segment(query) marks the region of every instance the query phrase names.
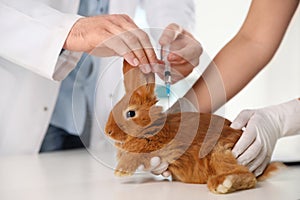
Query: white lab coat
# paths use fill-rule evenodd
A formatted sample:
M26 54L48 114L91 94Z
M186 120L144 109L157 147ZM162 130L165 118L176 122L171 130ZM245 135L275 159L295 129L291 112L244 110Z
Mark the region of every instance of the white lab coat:
M80 56L80 53L71 52L65 51L60 57L59 54L64 42L72 26L80 16L76 15L78 8L79 0L0 0L0 30L1 34L0 39L0 89L1 93L0 100L0 155L9 154L37 153L45 135L58 94L60 83L52 80L62 80L74 67ZM147 12L149 25L162 28L173 21L184 26L188 29L193 26L194 20L188 10L194 10L192 0L174 2L173 0L144 0L143 4ZM133 17L137 6L141 0L110 0L110 13L125 13ZM110 85L111 79L104 85ZM104 110L103 113L108 113L110 110Z

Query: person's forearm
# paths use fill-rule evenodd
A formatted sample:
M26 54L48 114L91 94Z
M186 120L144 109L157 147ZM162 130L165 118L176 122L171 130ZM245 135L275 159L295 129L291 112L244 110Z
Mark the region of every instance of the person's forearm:
M240 31L217 55L213 61L193 87L186 95L186 96L193 104L197 106L200 112L213 112L234 96L269 62L276 51L279 45L296 8L299 2L293 0L289 0L285 2L281 1L263 0L254 0L250 8L247 18ZM265 13L261 11L265 9Z
M246 38L241 36L237 36L222 49L194 86L192 91L191 91L186 95L190 99L194 92L195 92L199 106L200 112L213 112L223 104L230 99L244 87L266 64L270 60L269 56L264 55L263 50L259 45L253 43Z

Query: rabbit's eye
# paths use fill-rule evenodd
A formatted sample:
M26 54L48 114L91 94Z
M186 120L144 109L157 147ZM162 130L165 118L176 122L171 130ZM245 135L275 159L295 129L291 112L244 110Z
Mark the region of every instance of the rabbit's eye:
M128 118L131 118L135 116L136 115L135 111L131 110L129 110L126 114L127 119Z

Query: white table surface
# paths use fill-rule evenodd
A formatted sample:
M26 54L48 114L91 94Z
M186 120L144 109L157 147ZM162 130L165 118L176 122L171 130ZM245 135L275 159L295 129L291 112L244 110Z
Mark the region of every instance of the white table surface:
M113 176L113 170L106 167L97 161L85 150L77 150L43 154L32 156L20 156L0 157L0 200L21 200L25 199L36 200L87 200L91 199L100 200L108 200L112 199L119 200L148 200L152 199L191 200L195 199L212 200L224 199L233 200L258 199L283 200L296 200L300 199L300 166L291 166L264 182L258 183L257 188L224 195L217 195L208 191L206 185L190 184L186 184L178 182L172 182L149 175L143 175L139 174L129 178L121 179Z

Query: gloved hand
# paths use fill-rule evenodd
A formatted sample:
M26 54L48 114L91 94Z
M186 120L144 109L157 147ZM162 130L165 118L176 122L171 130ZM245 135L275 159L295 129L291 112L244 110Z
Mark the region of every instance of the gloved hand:
M148 168L147 171L149 171L155 175L160 175L160 174L165 177L169 177L171 174L167 169L169 165L167 162L162 162L160 158L158 157L152 157L150 161L151 166L149 170ZM145 171L144 165L140 165L138 169L138 170Z
M193 68L199 64L200 55L202 54L202 49L201 45L193 36L193 35L188 32L178 25L173 23L165 28L159 40L160 45L165 46L169 45L170 52L167 58L172 68L171 70L172 76L172 82L174 83L180 80L188 75L192 72ZM160 78L164 79L164 67L160 66L161 65L157 65L153 67L152 71L158 74Z
M232 123L231 127L235 129L241 129L245 126L245 130L240 138L233 148L232 153L236 156L239 163L246 166L257 176L262 173L269 162L275 145L277 140L281 137L300 133L300 100L296 99L285 103L256 110L246 110L242 111Z

